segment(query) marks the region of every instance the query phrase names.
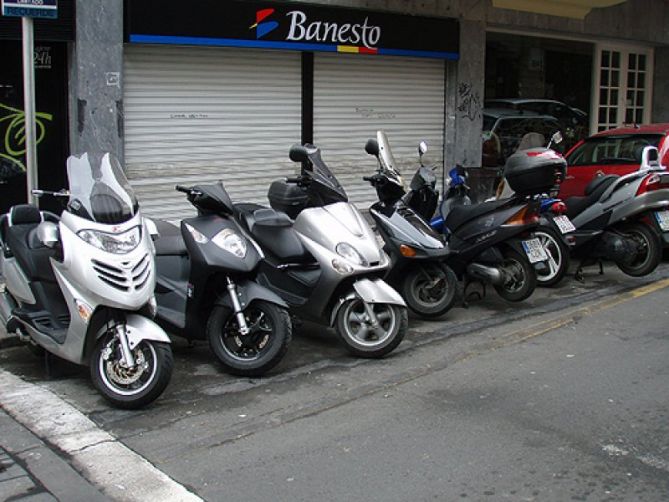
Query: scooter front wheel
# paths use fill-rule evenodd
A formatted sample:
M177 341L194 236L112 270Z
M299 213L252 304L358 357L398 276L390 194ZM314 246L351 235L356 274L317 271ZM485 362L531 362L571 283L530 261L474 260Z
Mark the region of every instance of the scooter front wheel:
M512 248L508 248L503 251L503 258L502 271L504 278L503 284L494 286L499 296L508 301L513 302L518 302L526 299L533 293L536 287L537 277L535 270L527 259Z
M285 354L292 335L292 328L290 318L286 309L265 301L255 300L243 312L249 332L245 334L241 333L236 317L228 307L216 306L211 312L207 326L207 335L211 349L227 372L241 376L261 376L277 365Z
M90 368L92 381L103 397L116 407L128 409L135 409L146 405L158 398L167 386L171 377L173 366L173 358L171 348L168 343L146 340L142 340L132 351L136 364L131 368L122 365L122 360L120 340L111 332L101 337L97 344L90 359Z
M408 316L406 308L399 305L379 303L373 304L366 304L361 298L354 298L346 301L339 309L336 319L336 330L350 353L354 356L368 358L380 358L388 354L398 346L406 334L408 327Z
M401 293L409 309L415 314L424 318L436 318L442 316L452 308L456 300L457 280L454 272L446 265L436 262L421 264L410 269L406 275L401 285Z

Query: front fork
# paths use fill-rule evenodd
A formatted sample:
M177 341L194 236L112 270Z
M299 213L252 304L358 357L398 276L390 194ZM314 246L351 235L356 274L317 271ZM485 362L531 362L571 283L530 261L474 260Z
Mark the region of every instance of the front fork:
M245 316L244 316L237 292L237 288L234 282L229 278L226 278L227 282L227 288L234 311L234 315L235 315L238 323L239 329L241 335L247 335L250 331L246 322Z
M117 324L115 328L117 338L118 338L121 349L121 353L122 357L120 362L123 367L130 368L134 367L136 364L135 358L129 345L125 324Z

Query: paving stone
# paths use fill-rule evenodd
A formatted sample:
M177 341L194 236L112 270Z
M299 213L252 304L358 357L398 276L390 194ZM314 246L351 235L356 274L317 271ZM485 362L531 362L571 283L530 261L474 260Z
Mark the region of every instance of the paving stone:
M37 490L37 487L34 483L28 476L25 475L4 481L0 481L0 500L6 500L12 498L17 498L22 495L29 495Z

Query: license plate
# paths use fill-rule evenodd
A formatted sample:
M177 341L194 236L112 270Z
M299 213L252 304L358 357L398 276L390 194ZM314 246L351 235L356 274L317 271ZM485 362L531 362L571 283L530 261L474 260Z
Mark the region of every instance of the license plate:
M522 244L530 263L534 263L548 260L548 256L545 251L538 238L534 238L528 240L522 241Z
M657 221L660 228L663 232L669 231L669 211L666 210L662 211L658 211L654 213Z
M561 232L564 234L574 231L575 227L568 217L564 215L560 215L553 218L553 220Z

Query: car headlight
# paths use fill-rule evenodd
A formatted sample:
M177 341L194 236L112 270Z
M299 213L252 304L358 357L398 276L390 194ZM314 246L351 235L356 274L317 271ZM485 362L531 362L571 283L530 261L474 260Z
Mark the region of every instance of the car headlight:
M367 266L367 264L358 251L350 244L345 242L341 242L336 246L335 250L340 256L344 258L348 261L355 264L362 266Z
M80 238L89 244L101 250L115 254L127 254L136 248L139 244L141 240L141 226L136 226L122 233L115 234L94 230L80 230L77 234Z
M232 229L227 228L221 231L212 238L212 242L222 249L231 253L240 258L244 258L247 251L247 245L244 238Z

